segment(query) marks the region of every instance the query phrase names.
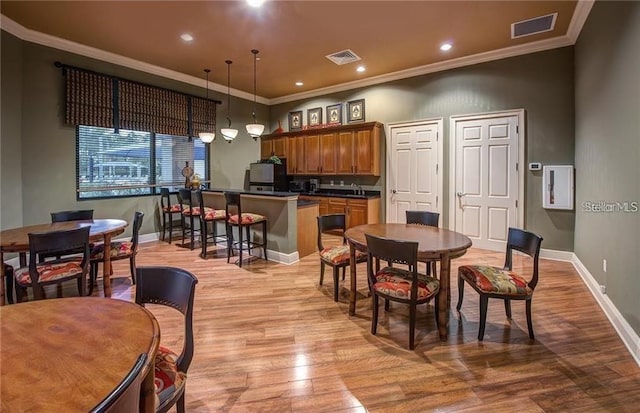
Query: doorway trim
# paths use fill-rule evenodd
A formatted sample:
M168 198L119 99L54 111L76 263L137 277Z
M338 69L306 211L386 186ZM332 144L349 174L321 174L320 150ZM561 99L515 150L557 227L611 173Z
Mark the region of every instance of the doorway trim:
M455 185L456 161L456 130L457 122L486 119L501 117L518 116L518 128L517 132L518 140L518 150L517 169L518 173L517 224L517 228L524 228L525 218L525 172L527 169L525 163L525 151L526 136L525 109L516 109L511 110L462 115L450 116L449 135L449 211L448 221L450 230L455 230L455 216L456 194Z
M392 133L393 129L416 126L435 123L437 124L437 140L438 144L437 157L437 183L438 211L442 216L444 212L444 198L443 194L444 184L444 166L443 162L444 144L444 117L436 117L434 118L422 119L411 121L406 121L387 123L385 128L386 160L385 187L385 196L384 200L385 206L385 222L389 222L389 210L391 194L391 190L389 187L389 177L391 169L391 147ZM441 227L443 221L441 220Z

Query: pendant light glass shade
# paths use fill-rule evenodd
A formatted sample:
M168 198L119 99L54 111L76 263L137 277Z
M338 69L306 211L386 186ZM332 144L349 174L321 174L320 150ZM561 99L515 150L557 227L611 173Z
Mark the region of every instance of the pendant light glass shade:
M221 132L225 140L229 143L234 140L238 133L238 130L231 128L231 121L229 116L230 110L230 65L233 63L230 59L225 61L228 67L228 78L227 109L227 114L228 128L221 128Z
M215 131L211 131L211 132L206 131L204 132L199 132L199 134L198 135L202 142L207 143L212 143L215 138ZM210 69L204 69L204 70L206 74L206 98L207 102L205 104L208 109L208 79L210 71ZM207 129L209 129L209 119L207 116Z
M261 136L264 130L264 125L257 123L256 118L256 74L257 58L257 54L260 52L254 48L251 52L254 56L254 106L252 115L253 123L246 125L246 129L249 135L255 140Z

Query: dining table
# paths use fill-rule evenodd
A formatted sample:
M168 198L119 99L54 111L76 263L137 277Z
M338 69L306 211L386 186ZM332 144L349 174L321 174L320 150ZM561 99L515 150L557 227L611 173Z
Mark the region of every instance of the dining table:
M132 302L100 297L68 297L33 301L0 307L2 345L0 351L2 370L0 411L8 413L15 412L88 412L113 392L127 375L141 354L147 354L147 359L141 373L141 412L155 412L154 363L160 340L160 330L156 318L145 308Z
M29 251L29 233L43 233L55 231L77 229L83 227L90 226L90 231L89 238L91 242L103 241L105 245L110 245L112 237L123 233L128 224L127 221L119 219L93 219L89 220L70 221L33 225L4 230L0 232L0 263L4 263L4 253L19 253L20 266L23 267L27 265L26 260L26 255ZM109 254L105 254L103 262L103 287L105 297L110 297L112 292L110 279L111 269L111 258ZM8 297L13 293L10 291L5 291L5 270L4 265L0 265L0 306L4 305L5 301L5 294Z
M450 270L451 260L465 254L472 244L471 240L463 234L442 228L416 224L386 223L360 225L347 229L344 235L350 247L350 259L352 263L356 262L355 256L356 250L367 253L366 234L395 240L418 241L418 261L425 261L436 260L440 262L440 271L439 275L440 289L437 297L439 306L438 323L440 341L446 341L448 337L449 309L451 300L450 285ZM350 265L350 282L349 315L355 315L357 290L356 265Z

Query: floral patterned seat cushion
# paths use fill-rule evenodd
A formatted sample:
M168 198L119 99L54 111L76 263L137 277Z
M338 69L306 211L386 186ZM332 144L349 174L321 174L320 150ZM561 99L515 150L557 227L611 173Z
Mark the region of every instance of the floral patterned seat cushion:
M205 207L203 218L206 221L211 221L225 219L226 215L226 211L224 210L213 209L211 208Z
M412 273L403 269L395 267L384 267L375 275L376 281L373 288L377 291L387 295L406 300L410 300L411 287L412 283ZM428 298L436 294L439 290L439 280L422 274L418 274L418 282L417 299L420 300Z
M110 253L111 258L119 257L128 256L132 254L133 243L129 241L124 241L122 242L111 242ZM92 248L91 254L90 256L91 260L102 260L104 257L104 244L98 244Z
M182 214L186 216L191 216L191 215L195 216L199 216L201 213L201 207L197 206L192 208L187 205L183 205L183 207ZM204 207L204 213L206 214L207 212L212 210L212 208L206 207Z
M245 225L257 223L261 222L266 220L266 217L262 215L251 213L242 213L241 225ZM229 216L229 223L233 224L238 225L238 214Z
M68 261L66 262L46 262L36 266L39 276L39 281L40 283L67 278L82 274L81 261ZM32 280L29 271L29 267L23 267L18 269L14 273L17 284L25 286L31 285Z
M162 208L164 212L178 213L181 212L181 205L179 204L172 204L174 205L166 206Z
M348 245L339 245L341 246L329 247L325 248L320 252L320 256L323 261L328 262L334 265L348 264L350 260L350 250ZM366 254L356 250L356 261L360 262L366 260Z
M471 266L463 266L459 267L459 275L475 286L480 290L487 293L492 293L517 296L527 296L532 294L532 290L528 285L526 280L517 274L511 271L496 267L488 266L473 265Z
M175 393L180 391L184 387L186 379L186 373L178 371L176 363L178 355L165 347L159 346L155 359L154 381L156 397L155 399L156 411L172 398Z

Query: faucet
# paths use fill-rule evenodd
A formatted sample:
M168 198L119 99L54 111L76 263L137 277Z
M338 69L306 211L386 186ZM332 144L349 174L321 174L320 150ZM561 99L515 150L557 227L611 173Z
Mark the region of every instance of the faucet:
M356 183L351 183L351 187L356 189L353 189L354 193L354 195L365 195L365 192L361 185L360 185Z

